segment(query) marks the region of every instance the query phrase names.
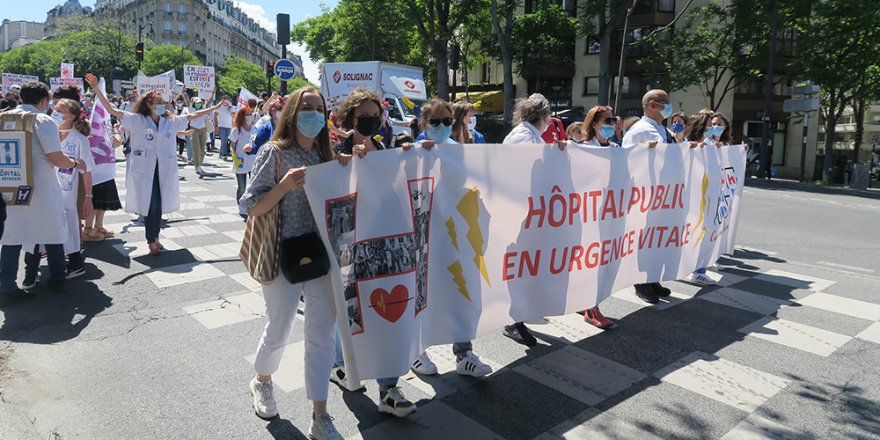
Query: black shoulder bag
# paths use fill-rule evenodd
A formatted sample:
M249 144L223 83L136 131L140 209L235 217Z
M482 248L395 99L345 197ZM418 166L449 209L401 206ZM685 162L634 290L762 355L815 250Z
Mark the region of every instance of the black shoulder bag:
M330 262L323 242L316 231L298 236L281 240L280 267L285 279L292 284L308 281L325 275L329 272Z

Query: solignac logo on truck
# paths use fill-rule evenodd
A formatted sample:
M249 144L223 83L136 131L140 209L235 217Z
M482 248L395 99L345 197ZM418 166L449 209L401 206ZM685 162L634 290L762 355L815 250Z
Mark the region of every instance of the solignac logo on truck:
M340 80L351 81L373 81L373 73L347 73L343 74L338 70L333 74L333 79L335 83L339 83Z

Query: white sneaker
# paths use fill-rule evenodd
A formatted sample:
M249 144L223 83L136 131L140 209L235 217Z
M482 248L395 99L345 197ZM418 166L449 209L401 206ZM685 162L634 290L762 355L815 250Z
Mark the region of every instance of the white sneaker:
M332 423L333 419L328 413L324 412L316 416L313 415L313 419L308 432L308 438L312 440L345 440Z
M262 382L254 378L250 383L249 388L253 397L253 407L257 416L264 419L270 419L276 417L278 414L276 402L274 396L274 387L272 381Z
M378 412L393 415L400 418L406 417L415 412L416 412L416 405L405 398L399 387L392 387L385 391L380 393L380 402L378 408Z
M428 356L426 352L424 352L416 358L413 362L411 366L412 371L418 374L425 375L435 375L438 373L438 369L436 365L431 360Z
M468 351L466 356L457 362L456 370L458 374L463 375L477 377L483 377L493 372L492 368L480 361L478 356L474 355L472 351Z
M357 389L352 389L348 388L348 384L344 367L340 366L334 365L331 371L330 377L330 381L336 384L346 390L354 392L357 391L365 391L366 387L361 382L361 387Z
M684 281L694 284L708 286L717 284L717 282L706 273L700 273L694 272L687 276Z

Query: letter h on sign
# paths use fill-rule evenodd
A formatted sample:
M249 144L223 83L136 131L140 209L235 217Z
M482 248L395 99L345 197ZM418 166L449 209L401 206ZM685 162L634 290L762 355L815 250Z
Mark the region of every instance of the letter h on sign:
M434 185L434 178L428 177L408 181L410 211L412 215L412 231L407 233L359 240L356 235L358 193L354 193L343 197L326 201L326 226L330 242L342 273L342 282L351 334L357 334L365 331L359 281L374 280L415 272L415 298L411 297L406 286L396 285L389 289L377 288L367 294L368 308L373 310L382 318L392 323L401 318L408 308L410 301L415 299L414 312L416 316L427 307L429 238Z

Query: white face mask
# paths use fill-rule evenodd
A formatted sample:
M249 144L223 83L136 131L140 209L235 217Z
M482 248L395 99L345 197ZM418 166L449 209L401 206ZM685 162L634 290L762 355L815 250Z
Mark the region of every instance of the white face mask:
M65 121L64 116L61 112L54 111L51 116L53 120L56 124L57 126L61 126Z
M475 130L477 121L476 116L472 116L469 123L468 124L468 130L472 132Z

